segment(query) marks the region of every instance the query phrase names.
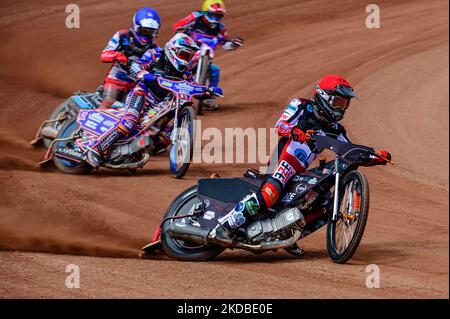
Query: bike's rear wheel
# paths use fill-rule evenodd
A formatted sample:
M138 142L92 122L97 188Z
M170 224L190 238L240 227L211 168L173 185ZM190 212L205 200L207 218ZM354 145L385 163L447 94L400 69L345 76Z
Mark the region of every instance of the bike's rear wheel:
M333 262L341 264L345 263L352 258L358 247L363 236L368 217L370 196L368 182L365 176L360 172L355 170L351 172L344 177L340 187L339 213L337 221L332 221L331 214L327 228L327 247L328 253Z
M213 245L211 246L207 246L171 238L167 231L171 222L175 222L172 219L163 224L161 231L161 240L162 248L168 256L174 259L182 261L203 261L211 259L220 254L225 249L221 247ZM193 186L179 195L170 206L164 218L188 214L192 207L196 204L200 202L197 197L197 187Z
M62 102L51 114L49 118L49 120L55 120L62 114L66 112L70 109L70 103L71 99L69 98ZM64 124L64 122L60 121L49 124L47 124L51 130L59 131ZM51 143L53 139L48 137L44 137L42 140L45 147L46 148L50 147Z
M176 135L175 140L172 144L170 151L170 167L172 174L175 178L180 179L184 177L188 170L193 157L195 136L194 120L196 116L193 107L187 106L180 110L178 118L178 125L171 133Z
M53 161L56 167L63 172L69 174L84 174L89 173L93 169L90 165L85 162L80 163L76 163L69 160L57 157L55 154L56 149L61 148L71 147L75 141L72 140L65 141L61 141L54 143L52 150L53 156ZM79 130L79 126L75 118L67 120L61 129L55 139L69 139Z

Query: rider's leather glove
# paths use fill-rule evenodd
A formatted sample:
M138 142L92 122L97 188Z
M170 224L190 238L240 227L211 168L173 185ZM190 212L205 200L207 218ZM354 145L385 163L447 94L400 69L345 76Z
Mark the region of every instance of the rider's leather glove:
M139 75L138 74L142 71L142 65L138 63L134 62L131 66L129 70L130 75L135 76L135 77Z
M291 131L290 138L295 141L297 142L304 143L309 143L311 140L311 135L315 133L317 133L313 130L309 130L305 133L303 130L298 127L294 127Z
M114 60L120 63L126 64L128 62L128 58L127 57L124 53L120 52L116 52L116 56L115 54Z
M291 131L290 136L291 139L296 142L304 143L306 139L306 135L303 131L303 130L298 127L293 127Z
M241 38L238 37L234 39L227 40L223 46L223 49L229 51L234 50L243 45L244 44L244 40Z
M376 159L379 164L386 165L387 163L387 161L385 160L391 161L392 157L392 156L388 151L384 150L380 150L376 153L381 157L377 157Z
M116 61L120 63L126 64L128 62L128 58L127 57L124 53L118 51L114 51L110 50L112 51L106 51L101 54L101 61L106 63L110 63Z

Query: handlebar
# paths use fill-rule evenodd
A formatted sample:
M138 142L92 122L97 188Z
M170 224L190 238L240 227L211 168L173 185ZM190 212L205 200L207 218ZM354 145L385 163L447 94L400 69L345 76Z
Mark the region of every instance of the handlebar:
M375 152L373 148L365 146L337 140L337 134L328 133L321 131L320 132L316 131L311 134L311 141L315 143L315 148L325 148L329 149L333 151L337 154L346 154L350 152L355 150L368 152L366 154L374 156L381 159L387 163L394 165L395 163L388 159L383 157Z
M380 155L375 152L373 152L372 155L377 157L388 163L392 165L396 165L394 164L396 163Z
M242 46L244 45L244 39L240 37L237 37L231 40L233 43L234 44L241 47Z

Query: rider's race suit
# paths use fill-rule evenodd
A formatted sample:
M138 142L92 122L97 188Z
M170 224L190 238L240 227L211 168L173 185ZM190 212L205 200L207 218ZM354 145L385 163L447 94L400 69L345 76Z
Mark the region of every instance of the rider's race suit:
M95 152L99 155L104 155L116 141L130 134L142 116L147 116L151 110L172 93L160 87L154 76L159 75L174 77L183 80L194 82L194 78L190 69L186 69L183 73L174 69L165 57L164 49L157 48L147 51L137 63L133 65L133 68L138 68L142 71L147 71L151 75L149 80L145 75L130 92L126 99L124 112L119 122L97 139L91 150ZM92 157L88 162L92 164ZM170 143L166 137L165 142ZM138 71L133 72L138 74Z
M267 182L263 185L260 195L262 205L265 209L269 208L276 203L285 186L292 177L305 171L319 154L314 152L308 143L304 143L290 139L291 132L294 127L300 128L304 132L311 130L321 131L327 134L334 135L339 141L350 142L345 129L340 123L325 123L316 117L314 110L313 101L306 99L299 98L291 101L276 124L276 128L279 136L281 137L278 146L279 153L277 166Z
M316 116L314 102L311 100L299 98L291 101L284 111L281 117L277 122L276 127L278 134L280 138L278 146L278 154L273 154L272 159L275 155L277 163L273 171L267 181L260 190L255 193L246 195L235 209L223 218L219 223L233 229L241 226L255 215L265 211L276 203L290 179L295 175L304 172L319 154L314 151L310 146L308 142L295 141L292 137L293 130L299 129L304 132L312 130L320 134L325 133L334 136L338 140L346 142L350 142L345 129L340 123L326 123ZM373 165L377 161L373 158Z
M158 47L153 41L144 46L136 44L135 40L129 30L118 30L112 37L102 52L100 58L103 63L113 63L104 81L104 99L99 108L106 108L111 107L114 102L124 97L136 84L137 78L130 74L126 66L127 61L136 61L140 59L145 52Z
M303 173L318 155L315 148L311 146L307 136L314 133L330 135L343 142L350 142L347 136L345 128L337 122L331 123L323 121L318 115L313 101L299 98L291 101L276 124L277 131L280 138L278 146L278 154L274 154L277 164L267 181L257 192L246 195L236 206L232 211L220 219L218 225L210 232L209 237L217 239L222 242L230 243L232 240L230 236L233 231L252 219L255 215L265 212L276 203L290 179L295 175ZM365 165L368 166L380 164L387 164L385 160L379 157L372 156ZM379 151L388 161L391 155L386 151Z
M261 189L255 193L246 195L232 212L222 218L220 224L227 226L228 229L234 229L241 226L249 219L258 213L263 212L274 205L278 200L289 180L295 175L304 172L319 154L313 149L307 140L297 141L293 138L293 132L299 130L302 132L314 131L318 134L325 134L333 136L338 140L345 142L350 142L345 129L341 124L325 122L316 115L314 101L300 98L291 101L284 111L281 117L277 122L276 127L278 134L280 138L278 146L278 154L275 154L277 163L273 172ZM374 156L373 156L365 166L375 165L386 162Z
M200 10L189 14L188 16L173 24L173 30L176 32L183 32L189 35L194 31L202 32L210 36L216 37L220 39L220 45L223 45L224 50L231 50L235 48L229 40L228 33L225 28L223 24L219 24L214 28L206 24L203 19L203 14ZM211 64L210 75L211 73L211 86L218 87L220 79L220 67L214 64Z

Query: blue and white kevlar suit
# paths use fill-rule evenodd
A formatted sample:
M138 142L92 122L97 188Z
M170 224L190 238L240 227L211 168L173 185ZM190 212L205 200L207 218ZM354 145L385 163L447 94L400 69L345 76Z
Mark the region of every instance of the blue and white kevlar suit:
M194 78L191 71L187 69L183 72L176 71L166 59L164 50L160 48L148 50L137 63L132 67L148 72L136 86L131 90L126 99L124 112L119 122L97 139L91 150L101 156L107 153L113 144L120 139L127 136L132 133L141 117L165 99L171 92L165 89L161 88L155 78L155 75L164 75L177 78L191 82L193 82Z

